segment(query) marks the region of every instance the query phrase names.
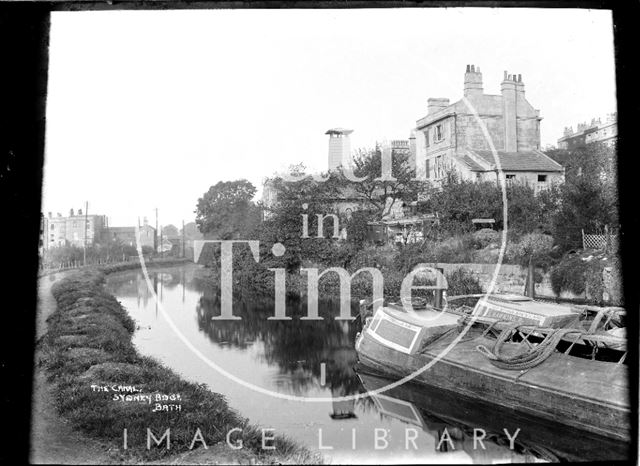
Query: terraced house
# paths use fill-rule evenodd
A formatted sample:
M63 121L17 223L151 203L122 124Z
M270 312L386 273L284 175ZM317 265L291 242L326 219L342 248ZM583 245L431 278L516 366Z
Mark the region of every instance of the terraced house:
M484 94L481 68L468 64L464 77L464 97L451 105L448 98L428 98L427 115L417 121L415 132L416 171L438 185L450 170L457 172L461 178L478 181L498 180L499 166L503 171L508 183L524 183L533 187L536 192L564 179L564 168L540 151L540 112L527 101L522 76L504 72L500 95Z

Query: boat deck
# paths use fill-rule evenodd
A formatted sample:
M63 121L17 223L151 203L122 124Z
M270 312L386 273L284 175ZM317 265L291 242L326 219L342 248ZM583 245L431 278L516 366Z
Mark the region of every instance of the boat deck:
M529 384L549 391L562 392L587 399L596 399L605 404L621 407L628 406L628 371L626 365L587 359L556 353L552 354L543 364L529 369L523 374L518 371L501 369L491 364L488 358L475 348L481 344L489 348L493 347L495 340L478 337L471 340L458 342L455 346L455 350L448 352L441 357L451 364L463 366L469 371L488 374L514 383ZM433 345L424 353L434 358L445 351L446 347L452 343L453 338L447 338ZM511 349L514 353L517 345L513 344ZM509 346L505 344L505 350L509 352Z

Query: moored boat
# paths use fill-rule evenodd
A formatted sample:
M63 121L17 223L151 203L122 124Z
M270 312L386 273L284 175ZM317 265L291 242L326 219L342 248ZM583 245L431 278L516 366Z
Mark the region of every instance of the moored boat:
M383 306L365 319L363 329L356 339L356 348L360 364L373 373L455 392L467 397L619 440L629 440L630 416L624 328L624 310L617 308L580 307L538 302L526 297L510 295L473 296L477 301L474 306L445 306L445 310L428 306L408 313L400 303Z

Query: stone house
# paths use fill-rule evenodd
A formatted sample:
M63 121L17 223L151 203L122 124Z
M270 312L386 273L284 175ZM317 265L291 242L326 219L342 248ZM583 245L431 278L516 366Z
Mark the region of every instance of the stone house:
M135 247L137 246L135 227L133 226L126 226L124 227L109 227L106 231L107 238L110 240L118 240L126 245ZM141 246L147 246L155 249L155 229L146 222L140 226L140 238Z
M476 181L497 181L500 167L508 183L519 182L531 185L537 191L564 180L564 168L540 151L540 112L527 101L521 75L512 75L505 72L500 95L484 94L481 68L468 64L464 77L464 97L451 104L448 98L428 98L427 115L416 122L415 135L415 159L417 175L425 177L437 186L450 170L457 172L461 178Z
M90 246L100 240L108 221L104 215L85 215L80 208L76 213L74 209L70 209L69 216L63 216L59 213L54 217L50 211L46 217L42 215L42 245L43 249L48 249L52 247L70 245L81 247L85 245Z

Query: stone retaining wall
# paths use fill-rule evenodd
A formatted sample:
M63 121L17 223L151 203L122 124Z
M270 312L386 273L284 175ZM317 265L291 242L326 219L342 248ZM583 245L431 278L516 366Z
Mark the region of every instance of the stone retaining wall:
M524 294L527 270L517 265L509 264L503 264L500 267L493 292L498 293L507 293ZM494 275L497 264L471 263L436 263L431 266L443 268L445 275L449 274L461 268L471 272L479 281L484 290L488 290ZM537 295L555 297L550 280L550 273L543 274L543 282L535 284L535 291ZM570 299L577 299L584 298L584 296L579 296L569 293L563 292L560 297Z

